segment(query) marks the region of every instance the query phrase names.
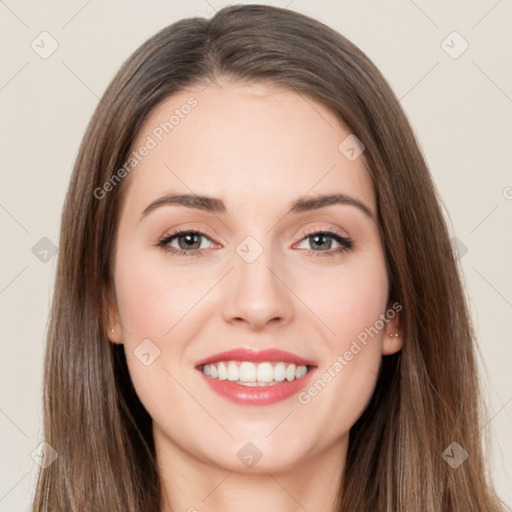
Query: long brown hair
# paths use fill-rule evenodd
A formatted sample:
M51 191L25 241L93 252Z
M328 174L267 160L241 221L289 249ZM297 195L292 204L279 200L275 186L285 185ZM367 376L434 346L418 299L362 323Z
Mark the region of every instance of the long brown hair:
M194 18L180 20L155 34L127 59L106 90L93 115L79 149L62 215L57 274L48 332L44 372L44 437L58 454L58 460L40 472L32 511L156 512L162 510L163 502L149 415L140 402L130 380L122 345L112 344L107 337L107 293L113 286L112 260L122 194L129 176L102 198L97 193L124 166L139 128L152 109L164 99L190 85L206 84L220 77L239 82L262 82L284 87L326 105L364 144L364 161L376 192L379 221L390 281L390 300L402 304L400 322L404 337L404 348L397 354L384 356L374 395L361 417L351 428L348 453L336 509L345 512L473 512L498 512L506 509L494 493L484 462L481 432L485 410L477 374L475 337L456 260L438 195L417 142L398 100L379 71L361 50L328 26L294 11L261 5L227 6L210 19ZM470 456L455 469L442 455L450 445L464 449Z

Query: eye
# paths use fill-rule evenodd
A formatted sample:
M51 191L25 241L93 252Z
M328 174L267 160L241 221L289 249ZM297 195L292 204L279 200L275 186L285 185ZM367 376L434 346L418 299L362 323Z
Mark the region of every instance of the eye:
M308 255L321 256L319 257L334 256L353 249L354 245L354 241L351 239L342 235L335 230L330 228L326 229L316 228L307 232L305 238L300 242L309 241L314 246L320 247L321 251L315 250L308 250ZM340 246L331 250L332 242L326 241L333 238Z
M161 247L166 252L170 253L174 256L194 256L200 254L205 247L201 247L201 238L206 238L211 240L208 235L200 231L188 229L184 229L182 230L178 230L165 237L158 241L157 246ZM179 247L173 247L170 243L176 241Z
M207 234L201 231L190 229L182 229L165 236L157 242L157 246L173 256L180 256L192 257L201 254L206 247L202 247L201 239L206 239L211 241L211 237ZM307 254L313 256L334 256L350 250L355 246L353 240L342 235L333 229L324 229L316 228L305 233L305 237L301 240L301 244L305 241L310 241L313 246L320 247L320 250L308 250ZM340 246L332 249L332 242L326 241L330 239L335 241ZM177 243L178 247L170 245L175 242Z

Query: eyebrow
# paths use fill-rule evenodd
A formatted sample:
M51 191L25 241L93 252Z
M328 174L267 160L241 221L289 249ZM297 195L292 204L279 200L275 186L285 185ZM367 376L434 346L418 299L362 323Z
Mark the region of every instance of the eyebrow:
M180 194L170 193L155 200L148 205L142 213L140 221L151 212L157 208L165 205L170 206L183 206L188 208L200 210L215 214L221 214L226 213L227 209L224 203L221 199L208 196L188 193L184 194ZM371 209L359 200L343 193L337 193L333 194L320 195L298 198L290 203L288 213L299 213L316 210L333 205L348 205L356 207L372 220L375 221L375 217Z

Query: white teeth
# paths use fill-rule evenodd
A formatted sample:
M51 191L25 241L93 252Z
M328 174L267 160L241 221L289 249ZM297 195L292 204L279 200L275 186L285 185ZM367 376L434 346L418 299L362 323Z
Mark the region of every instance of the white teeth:
M280 382L284 381L286 377L286 367L284 363L282 362L278 362L274 368L274 380Z
M225 361L212 364L208 364L203 367L203 373L209 377L221 380L228 380L235 383L250 386L257 386L274 385L285 380L290 381L304 377L308 371L307 366L303 365L296 366L292 363L281 362L273 363L269 362L255 363L247 361Z
M286 372L286 379L289 381L295 380L296 368L295 364L291 364L287 367Z
M218 378L220 380L226 380L227 378L227 370L225 365L223 362L219 362L218 364L217 362ZM214 366L216 365L210 365L210 367Z
M242 362L239 369L239 380L243 382L256 382L256 367L254 363L250 362Z
M233 361L228 362L227 373L227 380L231 381L235 381L239 380L239 373L237 364Z
M307 368L304 366L298 366L296 369L295 378L297 379L303 377L307 372Z
M257 372L257 381L262 382L270 382L273 380L274 374L273 368L271 364L268 362L264 362L259 364L258 363Z

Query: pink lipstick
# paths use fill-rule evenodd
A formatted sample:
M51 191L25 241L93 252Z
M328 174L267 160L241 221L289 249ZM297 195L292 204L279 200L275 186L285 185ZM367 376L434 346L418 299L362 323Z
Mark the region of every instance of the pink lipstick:
M285 351L276 349L257 350L240 348L215 354L198 362L195 367L201 372L201 376L214 392L235 403L247 405L268 405L279 402L296 394L309 383L316 367L315 362Z

